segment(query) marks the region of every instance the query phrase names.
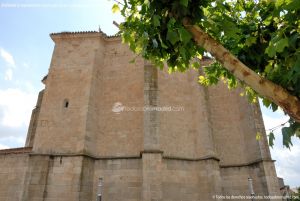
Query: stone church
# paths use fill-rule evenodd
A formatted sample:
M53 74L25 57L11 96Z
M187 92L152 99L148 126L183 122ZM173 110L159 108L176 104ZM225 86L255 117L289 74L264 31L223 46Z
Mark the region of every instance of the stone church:
M55 44L48 75L42 80L46 88L40 92L35 109L33 110L25 147L0 151L0 201L175 201L202 201L223 200L232 195L237 196L236 200L246 200L242 196L259 195L280 195L274 163L269 150L259 105L249 104L245 97L240 96L240 90L229 91L226 86L221 83L217 86L206 88L197 83L199 72L192 70L185 73L168 74L166 70L160 71L138 56L135 63L128 62L135 57L119 36L108 36L101 31L97 32L69 32L55 33L50 35ZM254 139L258 131L262 134L261 140Z

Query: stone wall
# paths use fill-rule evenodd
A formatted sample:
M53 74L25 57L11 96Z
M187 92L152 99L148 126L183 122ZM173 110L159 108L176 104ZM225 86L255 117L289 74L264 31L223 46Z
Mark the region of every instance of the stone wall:
M34 142L36 131L39 121L39 116L41 105L42 100L43 98L44 90L43 90L39 92L38 99L36 105L36 106L32 111L30 122L27 134L27 136L25 144L26 147L32 147Z
M94 37L84 40L79 37L67 37L63 39L52 37L56 41L48 76L40 112L38 125L36 131L34 146L33 147L34 151L41 153L79 153L84 151L86 138L86 123L88 111L90 93L94 62L100 39L99 37Z
M0 154L0 201L20 201L22 197L23 193L25 175L27 171L28 167L28 156L25 152L24 154Z
M103 183L102 200L119 201L149 201L153 200L172 201L182 201L215 200L213 196L222 195L249 195L248 180L249 177L253 179L254 192L258 195L277 195L278 187L275 181L277 179L274 168L273 162L259 162L245 166L237 167L230 167L220 166L218 160L212 158L195 160L189 160L164 156L160 153L144 153L139 157L117 158L94 158L89 156L45 155L36 155L32 153L31 154L5 155L0 155L1 162L6 162L0 164L0 180L2 181L0 185L0 200L33 201L63 201L76 200L81 201L96 200L99 178L103 178Z
M220 173L219 169L218 162L214 160L207 160L193 161L173 159L167 159L162 163L164 164L162 180L162 185L163 199L161 200L168 201L186 201L213 200L213 196L217 194L222 194Z
M106 159L108 160L103 159L95 161L94 172L94 180L93 195L92 200L96 200L96 198L98 183L99 178L103 178L103 200L126 201L139 201L143 199L141 199L142 193L141 195L142 189L142 172L141 170L142 166L141 159L137 158L125 158L123 159Z
M222 183L223 193L225 195L249 195L249 191L248 178L251 178L253 181L253 189L256 196L273 195L280 195L278 191L279 187L277 180L276 172L272 161L266 161L264 162L258 162L243 166L237 167L225 167L221 168ZM266 199L261 199L264 200Z
M255 193L280 195L274 165L269 152L260 111L258 105L250 105L244 97L240 97L240 89L229 91L223 83L209 88L201 87L197 82L199 72L191 69L185 73L168 74L166 69L160 71L150 63L137 56L135 64L128 62L135 57L118 37L108 37L96 31L88 33L63 33L50 35L55 43L53 55L42 98L38 101L39 111L34 112L27 145L33 145L32 151L25 153L0 152L0 181L6 181L0 184L0 200L45 201L81 201L96 200L98 180L103 177L103 200L116 201L182 201L213 200L215 195L248 195L248 177L253 179ZM262 140L258 142L255 138L257 132L261 132Z
M165 71L158 71L158 88L159 92L158 96L159 102L159 106L164 107L171 107L173 111L159 112L159 129L161 141L161 148L167 156L172 156L190 158L199 158L207 156L215 156L215 146L212 137L212 131L210 125L210 117L208 109L208 105L206 92L206 88L198 84L198 72L194 70L190 70L184 73L179 73L169 74Z
M95 117L95 125L97 125L96 136L93 140L96 145L93 154L100 156L126 156L139 155L141 150L143 149L143 113L142 108L144 103L143 94L143 84L144 80L143 73L143 67L141 59L137 59L135 64L129 63L135 56L131 53L125 45L121 45L119 38L118 40L107 42L105 45L105 49L104 58L97 67L94 90L91 97L91 101L95 102L95 110L91 111ZM127 111L113 112L113 107L120 103L120 106L133 109L135 108L140 110L134 111L135 110Z
M242 90L237 89L229 91L227 90L225 85L219 84L220 85L208 88L211 118L214 140L217 150L218 155L221 160L221 165L238 165L247 163L251 163L257 160L264 159L269 160L271 159L264 129L258 123L263 124L261 119L257 119L261 114L257 105L250 105L246 97L241 97ZM260 132L262 138L259 142L255 137L258 132Z

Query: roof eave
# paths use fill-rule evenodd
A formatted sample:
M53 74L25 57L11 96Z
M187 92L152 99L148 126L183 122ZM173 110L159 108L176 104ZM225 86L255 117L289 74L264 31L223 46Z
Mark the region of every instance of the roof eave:
M96 31L88 31L84 32L69 32L51 33L50 35L51 39L55 42L61 39L79 38L96 38L100 37L105 40L108 41L115 40L119 40L121 39L120 35L115 35L109 36L103 32L101 30L100 32Z

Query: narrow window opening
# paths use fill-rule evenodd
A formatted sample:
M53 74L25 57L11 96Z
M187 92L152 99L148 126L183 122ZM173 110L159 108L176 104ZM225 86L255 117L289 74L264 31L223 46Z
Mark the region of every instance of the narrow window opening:
M66 98L64 101L64 106L63 104L64 108L68 108L69 106L69 102Z

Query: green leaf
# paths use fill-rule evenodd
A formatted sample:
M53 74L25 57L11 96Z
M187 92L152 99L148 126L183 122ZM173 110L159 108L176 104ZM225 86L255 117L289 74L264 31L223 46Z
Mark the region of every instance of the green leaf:
M272 102L271 104L271 108L273 112L277 111L278 107L278 105L276 105L276 104Z
M287 148L291 148L290 147L291 144L292 146L291 137L293 134L293 132L291 128L289 127L283 127L282 129L283 141L283 145L287 147Z
M273 68L273 61L271 60L269 60L269 62L266 66L264 72L268 73L267 74L271 72Z
M210 85L208 83L208 82L207 78L201 75L200 77L199 75L199 80L198 81L201 85L206 86Z
M155 27L159 27L160 25L160 16L156 15L154 15L152 19L153 19L153 24Z
M276 48L275 50L274 46L272 42L270 42L269 46L266 48L265 53L267 53L269 57L274 57L276 54Z
M276 8L278 8L284 4L285 0L277 0L275 1L276 3L275 4Z
M199 69L200 65L200 63L199 62L195 62L192 64L192 68L197 69L195 70Z
M294 0L291 0L286 2L288 4L285 8L285 9L292 10L298 10L300 7L299 1Z
M279 53L283 52L284 48L289 46L289 42L288 38L285 38L281 39L277 42L274 44L276 52L280 52Z
M250 47L251 45L256 43L256 39L258 38L251 36L249 37L247 37L245 43L246 46Z
M279 39L281 38L279 36L275 36L272 40L271 42L270 40L269 46L266 48L265 53L267 53L269 57L274 57L276 54L276 52L280 53L283 52L284 48L289 46L289 39L287 37Z
M293 66L293 71L297 73L300 73L300 58L299 56Z
M185 28L180 27L178 31L180 36L180 40L185 44L186 44L191 40L192 36Z
M226 36L226 37L231 38L238 39L240 30L237 28L236 24L231 21L227 19L221 19L223 20L219 22L217 21L214 22L220 26L222 26L224 32Z
M270 132L269 137L269 146L271 146L273 148L275 137L273 132Z
M169 40L173 46L177 41L179 41L179 38L177 32L176 32L172 30L168 29L167 36L167 40Z
M114 4L112 7L112 12L115 13L119 12L120 10L119 6L117 5L119 4Z
M175 23L176 23L176 19L172 17L168 22L167 25L168 29L169 29L173 28Z
M289 38L289 46L293 47L291 48L296 48L297 44L297 40L299 39L299 33L295 32L297 33L292 34Z
M179 52L183 59L186 60L186 52L185 48L181 47L179 48Z
M271 104L272 102L269 100L265 98L263 98L262 102L264 103L262 104L268 108Z
M180 4L186 7L188 6L189 0L180 0Z
M263 22L263 24L267 26L271 24L273 18L272 15L268 16Z

